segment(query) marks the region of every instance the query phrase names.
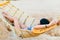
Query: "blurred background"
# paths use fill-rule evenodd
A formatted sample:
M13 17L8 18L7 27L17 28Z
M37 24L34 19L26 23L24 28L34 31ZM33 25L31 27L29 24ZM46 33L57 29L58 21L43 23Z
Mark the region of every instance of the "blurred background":
M29 15L33 14L32 15L39 18L41 17L52 16L56 16L54 17L59 16L60 16L60 0L21 0L17 1L12 1L10 2L18 8L22 9L24 12L24 13L28 13Z

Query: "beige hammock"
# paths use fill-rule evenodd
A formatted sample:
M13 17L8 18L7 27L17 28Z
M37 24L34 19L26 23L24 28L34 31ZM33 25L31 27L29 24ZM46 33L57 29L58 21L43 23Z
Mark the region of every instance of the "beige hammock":
M14 16L18 18L19 20L19 22L21 22L28 26L32 25L32 26L37 24L35 22L38 20L36 19L31 17L26 14L19 9L17 8L13 5L9 3L10 4L5 5L1 5L1 7L0 8L4 11L8 13L12 16ZM34 29L33 28L32 32L29 30L25 30L21 29L19 30L14 28L9 21L5 19L2 15L1 13L0 15L2 16L0 18L10 27L7 27L20 37L25 38L33 37L37 36L41 34L54 28L57 27L57 23L56 25L52 25L51 27L39 29L40 30Z

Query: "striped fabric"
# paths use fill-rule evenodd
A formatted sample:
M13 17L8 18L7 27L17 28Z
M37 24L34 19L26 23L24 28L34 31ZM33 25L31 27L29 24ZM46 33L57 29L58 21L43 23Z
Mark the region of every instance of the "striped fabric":
M8 13L12 16L14 16L18 18L20 20L18 21L26 25L27 27L28 25L28 30L20 30L17 29L17 31L13 29L15 28L11 26L13 25L9 25L11 24L7 22L6 24L10 26L14 33L15 33L19 36L23 38L34 37L39 35L43 33L56 27L58 26L56 25L52 25L51 27L39 29L40 30L34 29L33 29L31 33L31 31L28 31L32 29L30 28L34 28L31 26L38 25L36 24L40 21L36 19L31 17L23 12L23 11L20 10L13 5L11 4L6 5L8 6L5 5L1 7L0 8L4 10L3 11L7 12ZM5 23L6 20L4 20L4 18L1 17L1 19L3 19Z
M37 24L38 23L33 23L37 20L36 19L32 17L27 14L26 14L22 11L14 6L15 5L9 4L6 6L2 7L3 11L7 12L8 13L12 16L14 16L19 19L19 22L24 24L29 27L31 28L33 28L29 26L33 26Z

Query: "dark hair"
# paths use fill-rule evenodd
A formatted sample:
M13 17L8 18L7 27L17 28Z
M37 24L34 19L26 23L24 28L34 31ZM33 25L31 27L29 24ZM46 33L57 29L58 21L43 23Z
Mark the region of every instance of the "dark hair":
M47 19L46 18L42 18L40 21L40 23L41 25L48 24L51 22Z

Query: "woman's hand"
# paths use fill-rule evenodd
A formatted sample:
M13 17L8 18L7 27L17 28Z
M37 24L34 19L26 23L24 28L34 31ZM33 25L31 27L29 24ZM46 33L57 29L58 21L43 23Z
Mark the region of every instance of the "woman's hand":
M48 24L46 25L38 25L33 28L37 29L44 28L50 27L54 25L58 25L56 24L60 25L60 20L55 19L53 20Z
M51 25L56 25L60 23L59 20L55 19L51 21L47 26L48 27L53 26Z

